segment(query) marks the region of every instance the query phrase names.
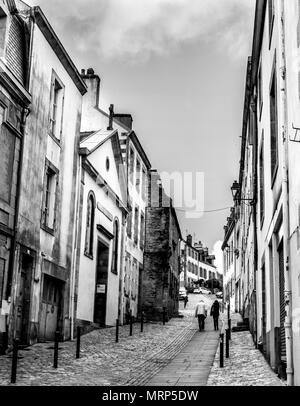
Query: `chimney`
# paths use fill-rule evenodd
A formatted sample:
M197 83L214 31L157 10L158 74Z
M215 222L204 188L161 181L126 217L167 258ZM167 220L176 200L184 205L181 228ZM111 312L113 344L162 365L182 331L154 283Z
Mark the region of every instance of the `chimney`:
M113 130L113 126L114 110L114 106L112 103L109 108L109 127L108 125L107 130Z
M131 114L117 114L117 112L114 116L115 119L117 120L129 130L131 131L132 129L133 119Z
M192 246L192 235L189 234L187 237L187 244L190 246Z
M85 96L85 104L86 102L89 108L99 107L100 89L100 82L101 82L100 78L95 72L93 68L88 68L87 70L83 69L81 69L81 76L88 88L88 92Z

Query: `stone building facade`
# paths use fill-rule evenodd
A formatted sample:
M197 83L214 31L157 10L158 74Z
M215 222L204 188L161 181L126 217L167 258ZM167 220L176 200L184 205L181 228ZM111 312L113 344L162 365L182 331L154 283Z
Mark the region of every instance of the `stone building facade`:
M149 203L146 209L145 243L144 260L144 266L142 288L142 309L149 320L161 320L164 307L166 309L168 317L170 318L178 314L178 299L180 271L180 240L182 240L181 232L176 213L170 198L164 193L160 178L156 170L152 170L150 174L148 192Z
M105 129L109 126L118 132L119 139L126 177L128 215L126 219L126 233L124 237L124 257L122 269L122 274L120 282L119 315L120 323L125 323L129 321L130 314L137 318L140 312L142 288L143 259L145 240L145 219L146 205L148 204L147 193L147 181L151 164L136 133L133 129L133 120L131 114L119 114L114 111L114 107L112 104L108 113L101 108L101 82L100 77L96 74L92 68L86 70L82 70L82 76L88 88L88 92L84 97L82 115L82 130L84 134L99 129Z
M76 324L82 327L101 326L111 326L115 325L119 309L120 284L124 265L123 248L126 229L125 224L127 212L125 173L121 153L118 134L116 130L100 130L82 138L80 145L81 164L80 195L80 204L77 241L77 261L75 295Z
M204 247L201 241L193 243L192 235L188 235L185 242L183 239L181 242L181 259L182 271L180 275L180 286L185 286L188 290L198 286L200 282L202 284L208 280L215 279L220 279L220 275L214 263L215 257L209 254L209 251L207 247Z
M13 16L5 18L8 25L13 32L8 34L8 45L11 38L14 44L6 47L7 53L6 62L9 66L9 71L14 73L19 82L23 81L30 98L29 110L26 115L26 124L20 110L12 127L16 125L19 135L21 156L16 155L16 161L20 162L18 178L17 199L18 203L15 221L15 239L11 249L13 264L6 280L7 289L7 323L9 342L14 338L18 338L25 345L40 341L53 339L55 331L59 330L63 339L70 338L70 289L73 261L73 244L75 217L75 198L82 96L86 91L86 87L74 65L42 11L39 7L30 7L20 1L9 1L10 7L14 7Z
M28 107L31 101L31 97L28 91L28 65L29 53L25 46L29 46L27 29L22 18L16 11L16 5L12 2L0 1L0 23L1 27L0 34L0 353L6 350L8 343L8 334L12 329L11 308L11 300L12 282L15 259L14 254L18 237L18 217L20 201L19 197L20 187L20 175L22 168L24 138L26 118L28 114Z
M142 286L144 259L145 237L145 223L146 209L148 202L147 196L149 171L151 167L149 160L135 132L130 130L125 142L123 139L123 145L124 151L126 145L127 188L128 186L128 205L129 213L127 219L127 229L125 246L126 254L124 271L122 312L121 317L123 322L129 321L128 317L131 313L135 317L139 316L141 311Z
M236 188L235 203L241 214L239 221L240 237L238 245L242 258L239 268L241 285L235 291L241 296L239 311L252 319L252 330L256 329L254 336L255 342L262 351L274 371L287 380L287 385L300 385L300 344L299 335L300 279L299 266L300 192L299 169L300 123L299 119L300 97L299 89L300 7L298 0L257 0L255 14L252 55L248 62L248 73L245 93L244 126L242 137L242 144L240 178Z

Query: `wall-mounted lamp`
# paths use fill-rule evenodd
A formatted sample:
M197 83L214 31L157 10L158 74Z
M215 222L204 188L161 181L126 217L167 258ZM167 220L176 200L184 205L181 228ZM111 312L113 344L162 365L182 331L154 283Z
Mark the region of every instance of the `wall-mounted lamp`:
M234 202L238 202L238 203L242 201L250 201L250 204L252 204L254 203L254 199L252 198L241 198L240 196L241 192L241 188L240 184L236 181L232 184L231 190Z

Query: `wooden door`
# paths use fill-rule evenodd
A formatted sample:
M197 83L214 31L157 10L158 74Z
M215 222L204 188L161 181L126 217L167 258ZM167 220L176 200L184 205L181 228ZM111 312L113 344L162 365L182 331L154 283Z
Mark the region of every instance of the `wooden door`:
M106 318L106 313L107 291L108 272L109 260L109 247L104 244L100 241L98 241L97 252L96 276L95 291L94 314L94 322L100 324L101 326L105 326Z
M29 344L29 323L30 309L31 289L32 279L33 261L33 257L29 255L25 254L21 254L20 271L20 276L18 294L17 299L16 332L16 337L20 340L22 344Z
M40 323L40 340L53 341L55 336L55 332L60 329L59 323L62 316L62 299L63 283L59 280L48 275L44 275L43 289L42 300L42 305Z

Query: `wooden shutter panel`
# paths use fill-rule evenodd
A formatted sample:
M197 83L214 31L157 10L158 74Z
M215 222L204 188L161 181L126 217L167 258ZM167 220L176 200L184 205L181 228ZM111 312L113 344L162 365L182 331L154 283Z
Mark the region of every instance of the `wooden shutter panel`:
M285 308L285 296L284 292L285 288L284 265L284 259L283 244L281 244L278 252L279 254L279 282L280 304L280 344L281 356L281 360L285 360L286 356L286 345L285 328L284 326L286 313Z

